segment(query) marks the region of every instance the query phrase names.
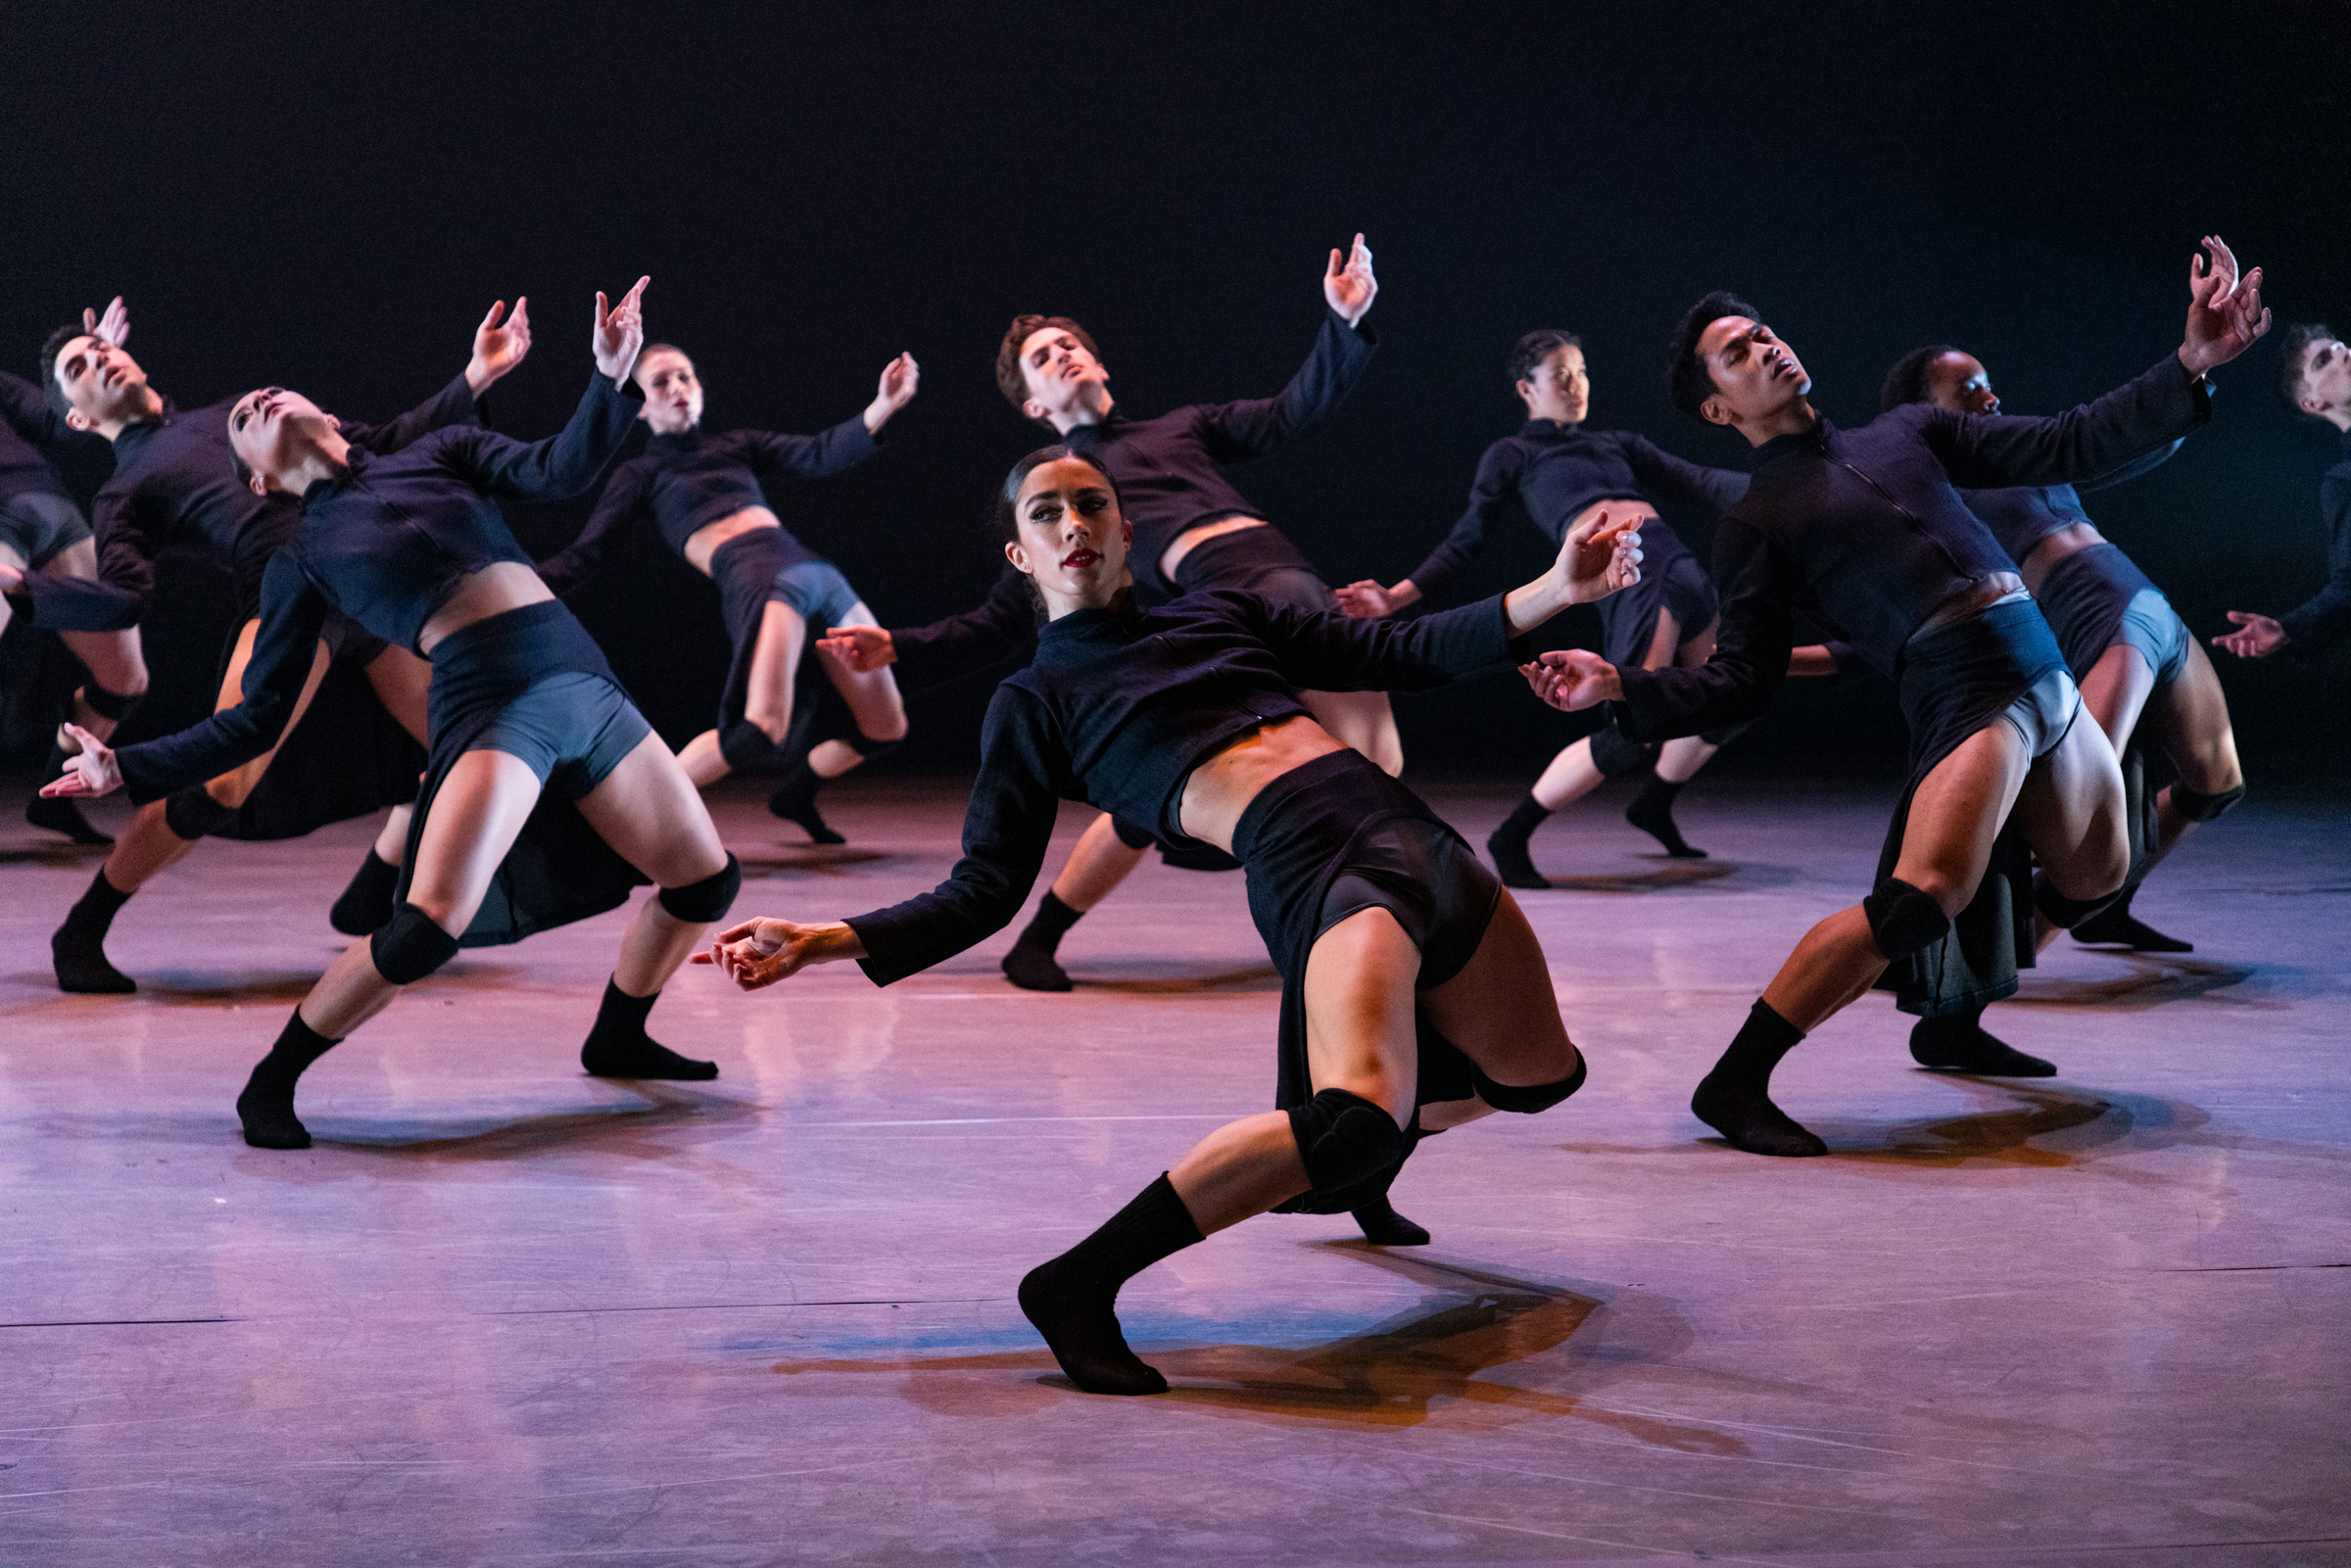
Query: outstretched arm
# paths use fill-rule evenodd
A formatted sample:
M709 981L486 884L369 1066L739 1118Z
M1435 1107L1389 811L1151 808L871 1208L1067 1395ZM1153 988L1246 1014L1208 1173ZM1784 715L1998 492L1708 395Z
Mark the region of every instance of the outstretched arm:
M598 370L565 429L553 437L527 445L478 428L453 432L443 450L449 460L486 493L505 498L559 500L587 490L623 444L634 424L642 400L627 377L645 339L639 302L649 279L642 278L615 306L600 291L596 298L596 327L591 341Z
M463 377L476 399L522 362L529 351L531 339L526 297L517 296L511 316L500 323L505 308L503 300L495 302L476 330L470 356Z
M1382 616L1447 591L1480 554L1499 527L1527 514L1518 487L1523 462L1516 443L1507 440L1490 447L1480 461L1464 510L1446 536L1409 576L1388 589L1367 579L1336 590L1342 611L1354 616Z
M893 665L900 690L910 692L940 684L1031 651L1036 642L1036 604L1027 577L1006 563L984 600L974 609L922 626L886 630L860 627L840 627L818 642L818 646L852 672L864 673Z
M1369 252L1358 235L1349 261L1342 267L1335 250L1323 282L1328 310L1308 359L1277 397L1200 405L1193 410L1201 438L1216 461L1226 462L1262 455L1305 438L1330 420L1366 371L1377 340L1360 323L1377 291Z

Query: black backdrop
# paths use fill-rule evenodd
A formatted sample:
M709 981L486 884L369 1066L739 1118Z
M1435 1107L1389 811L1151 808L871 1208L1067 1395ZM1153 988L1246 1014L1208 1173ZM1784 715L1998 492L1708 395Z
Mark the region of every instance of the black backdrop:
M649 271L648 326L697 356L712 425L813 429L861 408L886 358L912 349L926 377L885 458L844 479L777 496L785 521L840 563L888 625L970 605L996 567L977 524L990 482L1036 438L992 389L991 351L1015 310L1074 313L1095 330L1121 398L1138 410L1277 389L1312 340L1323 254L1361 227L1378 254L1380 358L1335 428L1240 478L1334 580L1402 574L1454 515L1482 446L1517 421L1500 367L1511 338L1534 324L1580 330L1596 374L1595 420L1640 429L1688 456L1736 465L1744 447L1674 413L1658 386L1659 340L1680 307L1708 286L1740 288L1801 349L1832 417L1865 420L1886 363L1919 341L1958 341L1987 360L2011 410L2050 410L2117 384L2177 343L2193 241L2216 229L2268 271L2279 317L2351 317L2343 261L2345 9L2332 3L2231 8L1216 5L1133 7L853 4L769 6L14 7L0 54L2 343L22 370L49 326L118 291L132 302L135 352L160 387L191 404L273 380L368 416L406 406L461 366L471 328L493 297L530 294L538 347L496 399L502 428L538 435L561 422L585 375L588 297ZM2322 580L2315 485L2336 443L2271 398L2274 347L2226 373L2218 421L2155 477L2097 498L2093 512L2208 634L2229 608L2285 609ZM674 739L706 725L724 656L709 587L647 543L579 603L650 716ZM1415 758L1532 763L1573 729L1502 680L1401 705ZM2221 667L2248 748L2282 754L2340 734L2341 656ZM1899 744L1886 696L1797 689L1750 754L1881 753ZM200 592L151 628L160 693L141 728L202 710L220 626ZM917 699L913 764L968 761L986 681ZM1531 538L1495 550L1471 587L1497 589L1541 565ZM552 549L585 513L577 506L516 517L527 544Z

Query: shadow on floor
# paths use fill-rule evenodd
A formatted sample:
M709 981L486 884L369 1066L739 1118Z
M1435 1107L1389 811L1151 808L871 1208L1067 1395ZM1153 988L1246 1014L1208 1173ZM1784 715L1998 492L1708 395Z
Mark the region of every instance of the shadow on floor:
M2202 996L2235 986L2261 973L2258 967L2171 955L2114 952L2130 969L2125 973L2103 979L2056 978L2025 975L2018 992L2003 1005L2097 1007L2121 1011L2138 1011ZM2247 1006L2279 1008L2288 1004L2257 993L2249 996L2219 998Z
M624 1085L642 1101L489 1121L385 1123L381 1131L356 1136L315 1136L317 1147L413 1161L436 1162L503 1161L550 1153L600 1153L642 1159L669 1159L678 1153L675 1141L654 1136L680 1124L707 1128L758 1116L760 1106L687 1089L635 1083Z
M1279 973L1272 965L1268 964L1204 974L1173 974L1106 979L1073 976L1078 990L1136 994L1181 994L1213 991L1229 992L1274 992L1280 989ZM1124 969L1147 970L1168 967L1155 961L1110 962Z
M888 861L899 858L888 851L840 845L794 844L731 845L746 877L814 876L835 876L849 867Z
M112 851L108 845L79 845L62 839L33 843L0 844L0 866L24 865L63 869L75 868L104 859Z
M1739 877L1743 889L1775 885L1793 879L1794 874L1781 868L1714 860L1676 860L1661 855L1642 857L1656 862L1655 870L1638 873L1548 876L1550 889L1610 894L1641 893L1688 888Z

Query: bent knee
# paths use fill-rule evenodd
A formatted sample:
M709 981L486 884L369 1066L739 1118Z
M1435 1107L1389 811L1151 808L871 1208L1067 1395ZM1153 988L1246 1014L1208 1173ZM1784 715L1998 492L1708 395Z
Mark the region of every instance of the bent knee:
M888 712L878 716L870 723L860 720L858 727L860 734L871 742L901 742L909 733L909 724L902 704L893 703Z

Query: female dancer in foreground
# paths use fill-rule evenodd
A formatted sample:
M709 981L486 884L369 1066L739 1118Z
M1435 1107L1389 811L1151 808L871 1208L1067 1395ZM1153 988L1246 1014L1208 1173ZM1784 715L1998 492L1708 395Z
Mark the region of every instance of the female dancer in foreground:
M320 626L331 611L431 660L431 751L390 921L338 957L294 1014L237 1102L248 1144L297 1150L312 1140L293 1110L296 1081L311 1063L465 945L501 942L624 902L632 882L650 878L662 890L639 910L582 1055L587 1071L612 1077L713 1078L714 1065L689 1061L648 1039L643 1025L663 982L731 902L741 878L686 775L619 689L592 640L537 577L500 513L495 498L558 499L585 491L626 437L636 411L621 390L642 340L642 280L612 309L598 295L594 350L598 373L560 435L529 446L474 427L444 428L388 456L350 446L308 399L271 387L238 399L228 418L237 463L257 495L281 490L302 496L303 524L265 568L261 626L237 704L179 734L112 753L84 733L82 755L49 794L97 794L126 783L136 800L152 799L266 751L284 726L304 688ZM552 782L576 811L535 809Z
M1571 534L1550 572L1509 594L1411 623L1355 621L1230 590L1193 594L1147 612L1119 591L1133 536L1107 469L1064 446L1029 454L1008 476L999 503L1008 558L1033 582L1048 613L1033 663L1000 686L987 716L959 865L938 889L888 909L823 926L755 919L729 929L706 956L751 990L812 964L853 957L882 984L942 962L1010 922L1042 865L1059 798L1080 798L1169 835L1224 848L1247 867L1252 914L1283 976L1278 1110L1232 1123L1212 1134L1092 1236L1022 1281L1020 1303L1069 1375L1087 1391L1143 1395L1168 1386L1126 1346L1114 1309L1119 1285L1145 1266L1216 1231L1271 1209L1327 1212L1350 1207L1350 1189L1384 1179L1419 1137L1498 1110L1544 1111L1579 1087L1584 1068L1561 1023L1542 953L1524 917L1465 844L1406 787L1329 735L1306 710L1301 691L1430 687L1507 658L1512 639L1566 607L1638 578L1634 521L1595 516Z
M1391 588L1362 580L1336 592L1341 608L1354 615L1383 615L1442 593L1473 562L1500 525L1520 516L1556 543L1583 516L1605 506L1612 516L1645 516L1642 580L1637 587L1601 601L1602 656L1613 664L1644 668L1703 665L1713 645L1718 599L1705 568L1656 513L1653 494L1717 514L1746 492L1747 474L1687 463L1633 433L1585 428L1591 386L1580 338L1570 332L1545 328L1518 338L1508 369L1529 417L1517 433L1493 444L1481 458L1465 512L1417 569ZM1730 730L1641 746L1606 728L1563 748L1487 843L1503 881L1513 888L1548 888L1528 854L1529 837L1547 817L1605 782L1655 766L1652 779L1626 812L1627 821L1657 838L1671 857L1704 858L1682 838L1671 813L1673 797L1730 736Z
M2227 247L2208 237L2212 268L2191 261L2191 305L2182 346L2129 385L2054 419L1966 415L1913 404L1852 432L1838 430L1812 409L1809 380L1796 355L1732 295L1711 293L1687 311L1673 338L1667 368L1676 404L1695 416L1735 430L1756 448L1751 490L1723 519L1714 547L1726 603L1716 653L1698 670L1623 670L1581 650L1547 653L1527 672L1539 694L1565 710L1614 700L1613 722L1641 741L1756 717L1787 675L1792 612L1801 605L1837 629L1872 666L1895 677L1911 739L1911 771L1867 898L1817 923L1798 944L1692 1100L1693 1113L1740 1149L1778 1157L1825 1155L1826 1146L1768 1098L1770 1072L1804 1034L1881 980L1896 980L1904 1010L1946 1018L2011 993L2036 941L2025 899L2028 848L2043 869L2028 896L2053 927L2069 927L2112 899L2129 870L2122 781L2111 747L2094 724L2075 724L2081 703L2060 652L2008 558L1953 487L2060 483L2112 471L2208 418L2203 374L2239 355L2268 328L2256 269L2241 280ZM1973 1071L2014 1071L1998 1055L1963 1048L1931 1062L1911 1043L1924 1065Z
M822 843L842 842L818 814L813 798L820 784L895 746L907 733L904 709L893 679L886 670L860 675L829 662L823 666L854 716L850 734L790 748L795 680L812 625L819 638L834 626L878 624L840 572L786 531L761 491L761 477L822 478L844 471L876 453L880 429L917 391L920 367L904 353L884 367L877 395L861 414L812 437L744 430L709 437L700 430L705 395L690 357L672 346L648 347L633 374L647 400L643 416L654 432L645 453L615 468L594 514L572 546L539 567L542 578L564 594L589 574L616 532L648 515L663 539L691 567L717 583L734 652L717 728L695 736L677 755L697 788L739 770L785 773L769 806Z

